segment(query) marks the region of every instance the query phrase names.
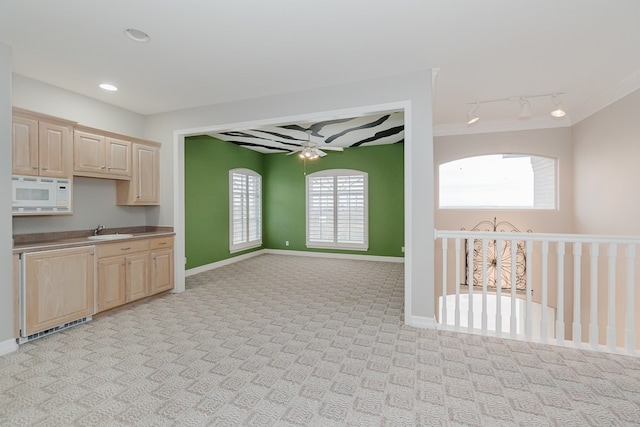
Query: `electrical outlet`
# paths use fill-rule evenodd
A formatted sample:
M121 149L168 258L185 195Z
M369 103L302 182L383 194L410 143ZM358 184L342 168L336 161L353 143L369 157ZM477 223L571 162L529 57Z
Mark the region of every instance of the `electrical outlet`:
M403 245L401 248L401 252L404 253L405 252L405 248Z
M289 244L289 241L287 241L289 240L285 241L285 246L287 246L288 248Z

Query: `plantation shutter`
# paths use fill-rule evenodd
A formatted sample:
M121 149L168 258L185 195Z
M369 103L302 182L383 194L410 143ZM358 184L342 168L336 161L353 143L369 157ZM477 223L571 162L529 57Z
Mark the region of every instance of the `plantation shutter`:
M307 176L307 246L340 249L351 249L366 250L368 246L367 239L367 199L366 174L358 171L342 170L329 170Z
M338 243L364 243L365 212L364 201L364 176L360 175L353 176L336 176L337 186L337 223L336 238Z
M232 170L230 173L230 248L231 252L261 245L261 177L252 171L244 169Z
M247 239L246 227L245 226L247 219L247 195L246 190L248 175L237 173L232 173L232 228L232 243L235 245L245 242Z
M308 227L309 241L318 242L334 242L334 190L335 186L334 181L334 177L318 177L309 179L308 210L308 217L309 225Z
M257 240L261 238L261 184L259 176L254 176L248 175L247 194L248 203L247 210L248 232L248 240L251 241Z

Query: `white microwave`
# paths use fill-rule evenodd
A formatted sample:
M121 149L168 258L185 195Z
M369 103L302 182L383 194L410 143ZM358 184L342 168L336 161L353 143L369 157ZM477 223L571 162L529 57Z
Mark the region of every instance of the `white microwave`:
M33 176L17 175L12 175L12 211L13 215L37 215L68 214L72 213L72 179L66 178L54 178Z

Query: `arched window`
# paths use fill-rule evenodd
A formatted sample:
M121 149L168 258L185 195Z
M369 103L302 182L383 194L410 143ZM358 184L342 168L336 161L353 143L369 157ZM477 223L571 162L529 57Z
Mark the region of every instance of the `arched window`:
M439 207L446 209L466 208L473 209L557 209L557 159L548 157L523 154L496 154L470 157L444 163L439 166Z
M318 248L368 250L368 193L367 186L368 174L362 171L341 169L323 170L306 176L307 247Z
M231 253L260 246L262 245L261 234L261 176L255 172L249 169L233 169L229 171L229 184L230 250Z

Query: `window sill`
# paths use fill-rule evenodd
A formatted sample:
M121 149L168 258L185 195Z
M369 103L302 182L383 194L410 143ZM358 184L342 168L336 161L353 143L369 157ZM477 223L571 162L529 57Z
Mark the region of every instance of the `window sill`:
M309 249L325 249L338 250L361 251L368 251L368 246L362 245L341 245L331 244L311 243L307 243L306 246Z
M251 242L239 245L235 245L235 246L230 248L229 251L231 254L251 249L258 248L262 246L262 241L258 241L254 242Z

